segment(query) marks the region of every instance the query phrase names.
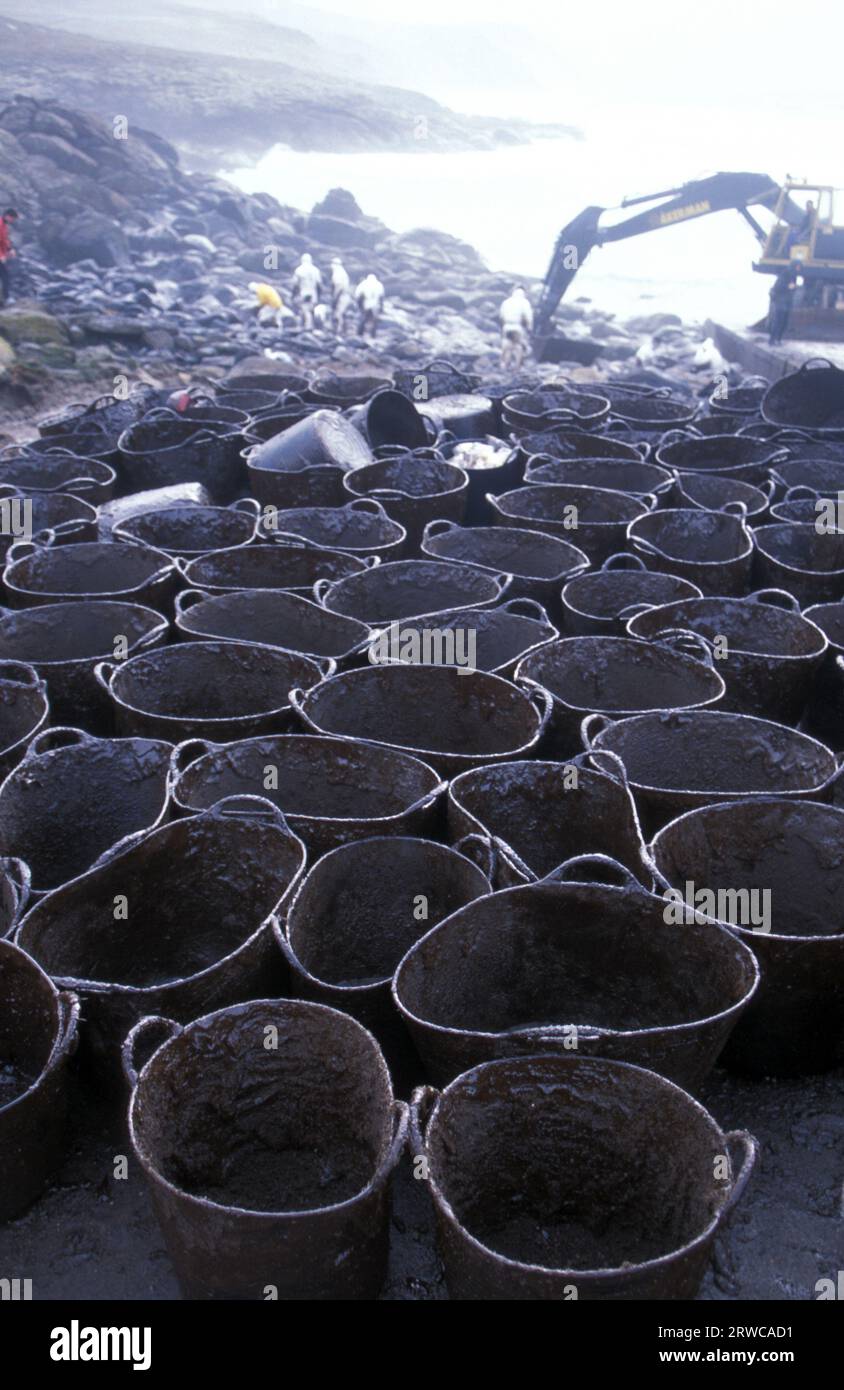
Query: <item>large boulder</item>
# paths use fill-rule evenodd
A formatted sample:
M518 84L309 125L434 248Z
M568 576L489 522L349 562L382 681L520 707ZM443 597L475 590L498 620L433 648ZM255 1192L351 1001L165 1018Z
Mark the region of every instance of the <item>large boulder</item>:
M131 260L127 239L121 227L109 217L94 211L84 211L69 220L50 218L40 228L40 239L48 256L62 268L75 262L90 259L104 267L127 265Z
M19 143L26 151L47 158L58 167L70 173L93 176L97 175L97 163L62 137L35 132L25 132L19 138Z
M66 332L62 324L51 315L28 303L24 303L0 310L0 335L11 344L26 342L33 343L49 343L64 344L67 340Z
M353 222L359 220L364 216L361 209L352 193L342 188L335 188L330 190L323 200L314 205L311 215L324 215Z
M328 246L342 248L364 248L373 246L380 236L378 230L359 223L324 214L311 214L307 221L306 228L307 234L310 238Z

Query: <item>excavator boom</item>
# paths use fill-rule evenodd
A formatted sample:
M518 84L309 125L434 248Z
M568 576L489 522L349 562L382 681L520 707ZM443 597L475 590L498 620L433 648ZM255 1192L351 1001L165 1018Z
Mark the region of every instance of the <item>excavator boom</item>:
M585 209L559 233L543 285L535 321L535 337L540 340L548 335L555 310L581 265L594 246L627 238L727 209L735 209L744 216L763 245L766 234L747 211L748 205L761 205L773 210L779 205L780 215L796 226L803 216L803 209L787 196L783 201L781 186L762 174L724 172L668 190L630 200L621 206L633 206L642 203L657 204L623 221L602 229L600 219L606 209L594 205Z

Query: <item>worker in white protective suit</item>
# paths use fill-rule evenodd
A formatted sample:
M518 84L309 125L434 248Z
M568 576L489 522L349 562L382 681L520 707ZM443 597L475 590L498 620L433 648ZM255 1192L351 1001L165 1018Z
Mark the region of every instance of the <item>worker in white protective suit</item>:
M354 306L349 275L339 257L334 257L331 262L330 280L331 286L333 324L335 332L338 336L345 336L348 316Z
M379 317L383 307L385 292L383 284L374 273L371 272L358 283L355 292L355 297L360 313L358 329L359 336L375 338Z
M502 327L501 350L501 367L505 369L518 369L522 364L527 353L529 345L529 336L533 327L533 312L531 304L523 286L517 284L511 293L500 305L500 319Z
M302 327L306 329L312 328L314 324L314 308L318 301L322 283L322 277L318 268L314 265L310 254L304 252L293 276L293 294L299 305Z

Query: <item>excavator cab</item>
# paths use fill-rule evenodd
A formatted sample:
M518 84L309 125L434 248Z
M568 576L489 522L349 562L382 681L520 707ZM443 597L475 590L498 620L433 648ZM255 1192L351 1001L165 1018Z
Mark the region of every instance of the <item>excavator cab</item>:
M759 273L776 275L795 262L800 262L803 284L791 313L788 336L799 339L842 341L844 337L844 227L835 223L835 187L787 179L780 192L774 211L774 222L753 269ZM795 221L794 206L800 210L800 215Z

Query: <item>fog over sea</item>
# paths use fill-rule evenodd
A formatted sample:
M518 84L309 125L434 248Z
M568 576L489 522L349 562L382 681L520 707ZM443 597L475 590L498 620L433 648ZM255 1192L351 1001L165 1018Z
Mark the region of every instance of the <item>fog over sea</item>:
M237 170L233 180L249 192L264 190L293 205L309 207L335 185L350 188L365 211L401 232L416 226L438 227L474 244L492 268L543 276L557 232L586 205L616 206L624 196L657 191L724 169L766 173L779 183L786 175L835 183L840 177L841 153L834 122L828 129L792 110L724 109L690 106L602 105L589 109L539 91L437 89L430 93L455 109L544 120L576 120L585 139L546 140L486 153L425 153L422 140L419 154L302 154L277 145L254 167ZM593 250L567 296L589 296L597 306L624 316L665 308L693 321L712 317L740 328L765 314L770 280L751 271L758 243L744 219L730 210ZM770 219L763 209L754 214L766 226Z

